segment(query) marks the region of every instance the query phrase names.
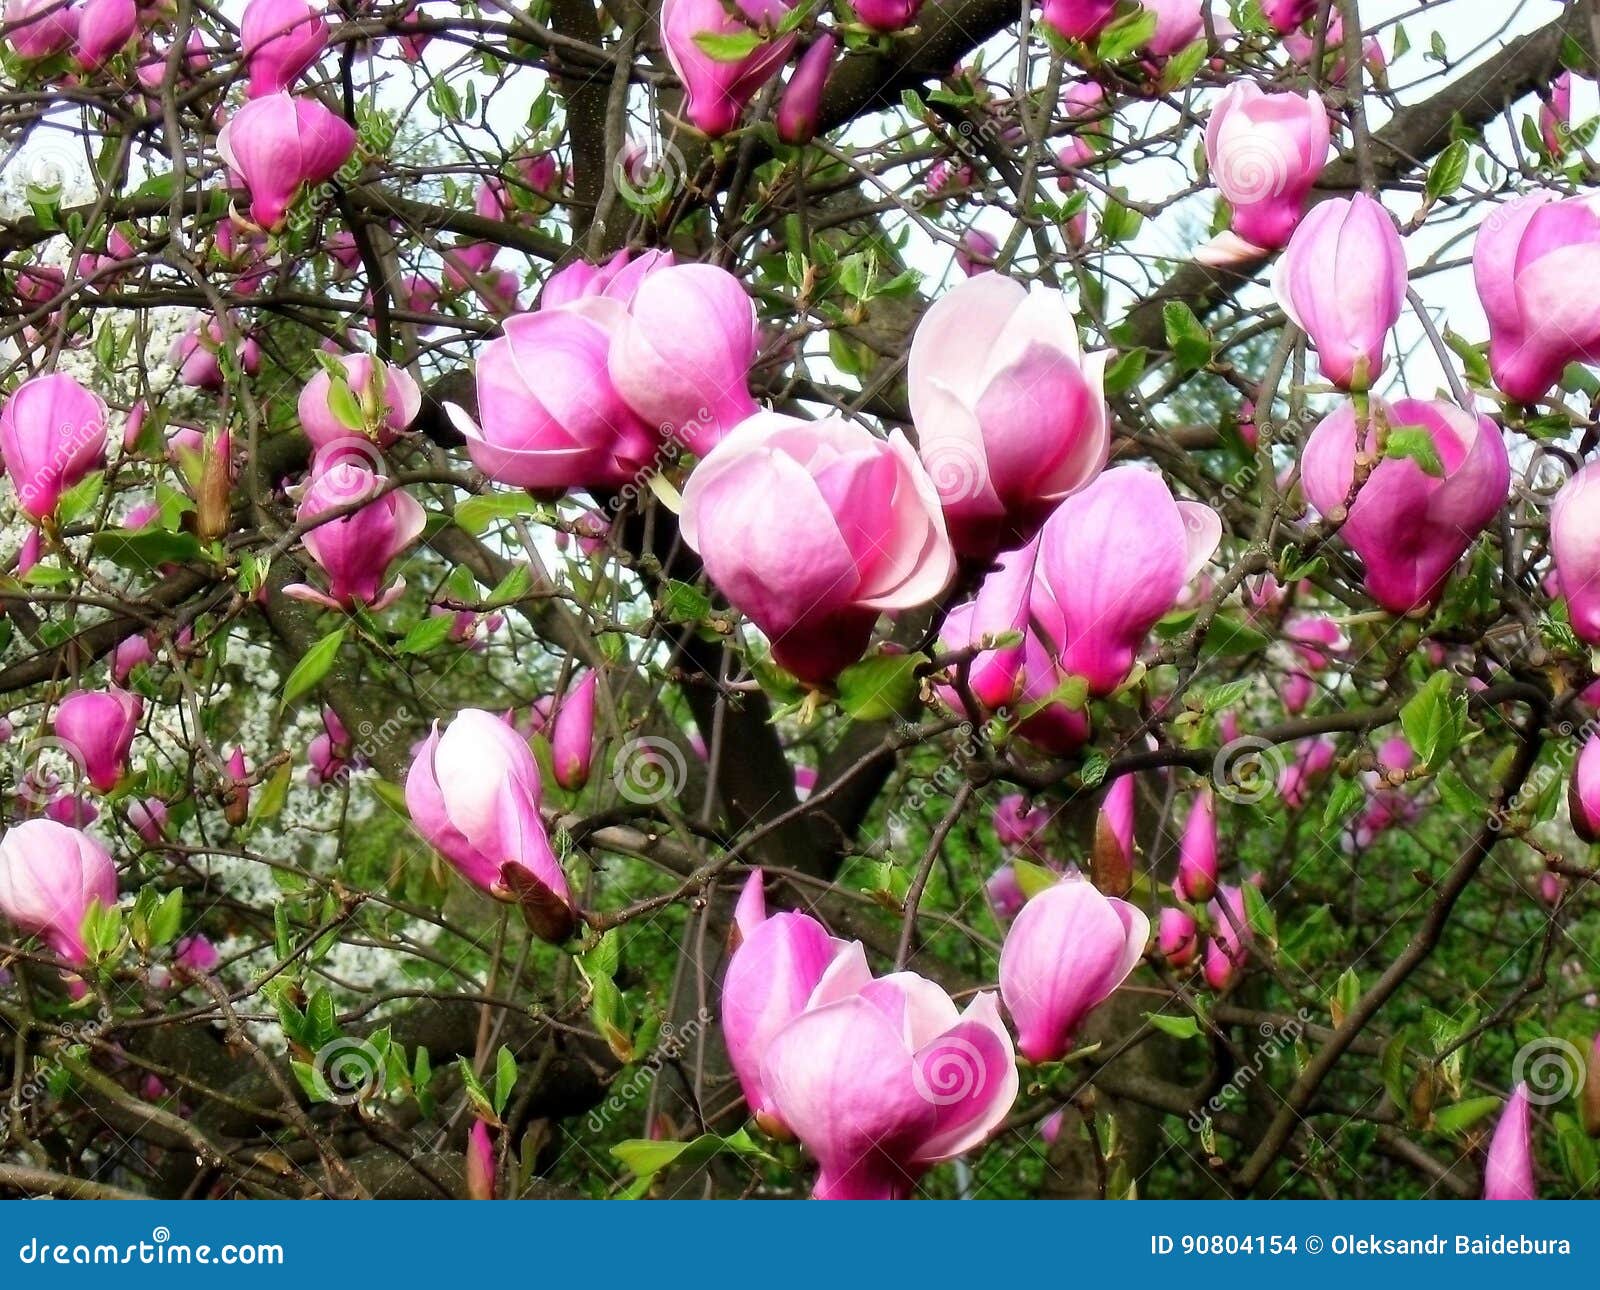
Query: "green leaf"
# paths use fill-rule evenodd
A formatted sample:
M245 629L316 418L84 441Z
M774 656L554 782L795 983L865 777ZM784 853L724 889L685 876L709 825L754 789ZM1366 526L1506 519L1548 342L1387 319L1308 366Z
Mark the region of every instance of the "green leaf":
M315 688L332 667L344 640L346 627L341 626L312 645L297 664L286 681L280 707L280 712Z
M613 1146L610 1151L625 1167L642 1179L649 1179L674 1164L692 1170L720 1153L730 1153L746 1158L764 1160L771 1159L743 1128L725 1137L705 1133L690 1141L663 1141L644 1139L625 1140Z
M169 532L159 529L148 529L131 532L119 529L97 532L91 541L95 552L121 566L141 572L153 572L165 564L179 564L197 561L205 554L199 542L192 534L184 532Z
M1427 682L1400 710L1401 728L1428 772L1435 771L1444 763L1459 744L1467 725L1465 696L1452 694L1452 676L1447 671L1434 672Z
M1122 393L1134 387L1142 377L1147 358L1147 350L1142 347L1136 347L1118 356L1105 370L1103 380L1103 390L1108 396Z
M1061 881L1061 873L1034 862L1018 858L1011 861L1012 867L1019 886L1025 897L1030 899L1041 892L1047 890Z
M265 821L276 818L281 812L286 802L292 774L292 763L285 762L276 769L257 794L251 811L250 824L254 827Z
M751 54L765 42L753 29L726 34L711 32L699 32L694 37L694 43L715 61L733 63L738 62Z
M1192 80L1205 62L1208 52L1207 41L1202 37L1172 56L1163 70L1161 81L1162 88L1169 93L1182 88Z
M481 535L497 520L537 515L541 513L540 504L524 492L491 492L467 498L455 508L454 519L458 527L475 536Z
M1459 188L1466 175L1469 159L1469 148L1464 140L1456 139L1443 149L1430 168L1425 181L1425 192L1431 202L1452 194Z
M395 647L397 654L426 654L439 647L448 639L455 622L455 615L450 613L431 614L414 624Z
M1143 1014L1146 1020L1157 1029L1167 1034L1180 1039L1197 1038L1202 1033L1198 1023L1193 1016L1178 1016L1148 1012Z
M1209 364L1213 355L1213 339L1209 331L1200 321L1186 303L1180 301L1170 301L1162 308L1167 344L1182 371L1195 371Z
M1493 1096L1483 1096L1462 1101L1435 1111L1433 1119L1434 1127L1444 1133L1454 1135L1459 1134L1500 1107L1503 1099Z
M502 1045L497 1054L494 1096L494 1105L497 1116L503 1115L518 1078L517 1064L514 1056L509 1048Z
M1425 474L1435 478L1443 478L1444 467L1430 432L1425 427L1409 425L1389 428L1384 455L1390 459L1404 459L1413 461Z
M666 622L696 624L705 621L711 612L712 602L705 592L692 584L674 579L667 579L662 583L657 595L658 614Z
M1335 1027L1339 1026L1352 1011L1361 998L1361 989L1359 977L1354 968L1347 968L1336 981L1330 1004L1330 1013Z
M1269 637L1240 620L1229 615L1220 614L1211 620L1199 650L1200 659L1204 660L1247 657L1264 651L1271 642Z
M1141 7L1113 23L1101 33L1096 50L1097 58L1103 62L1115 62L1130 55L1150 40L1157 30L1158 20L1156 13Z
M916 669L928 661L922 653L881 654L848 667L837 679L840 706L854 719L860 721L882 720L899 713L906 713L914 708L919 688Z
M1325 807L1323 818L1323 829L1332 831L1343 824L1366 799L1366 787L1357 779L1341 779L1336 782Z
M182 888L176 888L166 893L148 919L148 944L153 947L163 946L175 939L182 926L184 892Z

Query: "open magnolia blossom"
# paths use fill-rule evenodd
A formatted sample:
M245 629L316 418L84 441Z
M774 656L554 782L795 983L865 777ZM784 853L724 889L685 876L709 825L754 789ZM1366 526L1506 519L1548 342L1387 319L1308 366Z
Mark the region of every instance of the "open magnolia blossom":
M684 540L702 557L711 580L771 641L774 658L805 682L825 683L863 655L880 612L910 609L933 600L951 582L955 562L933 484L900 433L882 441L860 426L835 419L811 422L763 412L742 423L693 472L684 491L681 521ZM786 499L780 510L770 505L774 497Z

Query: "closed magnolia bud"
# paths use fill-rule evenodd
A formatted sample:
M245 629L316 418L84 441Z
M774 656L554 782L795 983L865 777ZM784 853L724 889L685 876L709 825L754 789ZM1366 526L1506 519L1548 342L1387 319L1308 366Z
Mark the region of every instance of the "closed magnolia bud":
M759 0L745 0L743 16L732 13L717 0L664 0L660 12L661 42L685 91L684 114L704 134L715 138L732 131L749 99L781 70L796 40L793 34L761 42L744 56L732 59L713 55L700 47L697 36L731 37L749 35L752 25L745 19L769 20L774 27L790 6L778 0L763 5Z
M1097 816L1091 863L1091 872L1094 885L1107 896L1125 896L1131 888L1134 868L1134 777L1125 773L1113 780L1102 802Z
M488 1126L482 1119L474 1121L468 1135L465 1170L468 1198L475 1200L495 1200L495 1173L493 1147Z
M1181 841L1175 888L1182 898L1194 904L1203 903L1211 899L1217 888L1218 862L1218 838L1212 796L1207 790L1196 795L1188 817Z
M64 372L31 378L16 388L0 409L0 456L15 488L19 510L36 523L54 516L61 495L102 464L105 457L108 412L105 403Z
M784 90L777 112L777 127L780 139L793 146L808 143L815 135L819 117L821 100L837 44L837 37L832 31L825 31L801 56Z
M249 0L241 19L240 40L249 72L248 97L253 99L286 90L321 54L328 41L328 28L322 17L302 0Z
M562 788L572 791L582 788L589 778L594 736L598 674L591 670L564 697L554 717L551 735L552 765L555 779Z
M78 10L77 33L74 60L80 68L90 71L100 68L125 46L139 27L139 10L134 0L85 0Z
M1183 967L1192 962L1198 950L1197 926L1194 919L1186 910L1166 906L1158 914L1158 950L1173 967Z
M141 697L124 690L113 688L106 691L77 691L63 698L56 710L53 720L55 734L76 756L93 786L102 793L111 792L126 771L128 756L143 709Z
M1266 93L1252 80L1236 81L1219 99L1207 124L1205 143L1208 167L1216 186L1230 204L1232 232L1263 251L1284 247L1300 220L1310 190L1325 165L1330 145L1330 129L1326 109L1318 94Z
M248 819L250 797L247 765L242 748L234 747L225 767L230 780L223 788L224 817L232 827L242 827Z
M1519 1083L1515 1088L1497 1124L1489 1147L1484 1170L1484 1200L1537 1200L1533 1166L1531 1110L1526 1083Z
M196 513L196 534L204 542L217 541L227 534L231 525L231 491L232 481L231 436L224 430L206 436L202 454Z
M1361 192L1350 198L1333 198L1316 205L1299 225L1275 268L1272 285L1279 303L1292 322L1307 334L1316 350L1322 375L1341 389L1368 390L1384 366L1384 339L1398 318L1406 296L1407 274L1404 248L1394 222L1383 206Z
M1585 743L1575 763L1569 785L1569 812L1572 828L1585 842L1594 843L1600 840L1600 734L1592 734Z

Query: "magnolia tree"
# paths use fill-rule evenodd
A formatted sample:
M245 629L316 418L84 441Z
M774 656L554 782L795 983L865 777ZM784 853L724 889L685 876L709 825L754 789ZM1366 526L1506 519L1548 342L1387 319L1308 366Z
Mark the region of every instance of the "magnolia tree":
M4 10L1 500L0 1193L69 1196L1572 1196L1598 1188L1600 929L1588 842L1600 836L1599 483L1600 205L1588 192L1599 10L1588 3L1360 0L1047 0L1042 10L991 0L500 2L8 0Z

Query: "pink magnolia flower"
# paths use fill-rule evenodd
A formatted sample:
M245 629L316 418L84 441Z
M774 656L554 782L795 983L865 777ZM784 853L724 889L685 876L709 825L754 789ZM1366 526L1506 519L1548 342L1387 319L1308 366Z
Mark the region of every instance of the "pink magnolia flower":
M1594 293L1571 290L1574 282L1587 280L1600 262L1600 200L1592 196L1557 199L1548 191L1540 190L1509 203L1487 216L1479 227L1472 257L1476 287L1489 323L1489 362L1496 383L1509 397L1525 404L1538 401L1557 383L1567 363L1600 359L1600 301Z
M1579 638L1589 644L1600 644L1600 462L1587 464L1569 479L1557 495L1551 509L1550 544L1561 595L1566 599L1572 629Z
M1094 480L1107 462L1111 431L1101 385L1106 353L1081 354L1071 310L1062 292L1037 285L1032 291L996 274L982 274L950 290L927 310L913 335L908 366L909 397L923 461L938 490L954 544L962 554L981 559L1028 542L1060 502Z
M1216 891L1218 870L1218 838L1214 807L1211 794L1206 790L1197 794L1191 807L1181 839L1175 889L1184 900L1197 905L1208 901Z
M302 524L334 511L344 512L307 530L302 539L305 549L328 576L329 588L325 594L303 583L284 587L285 594L333 608L351 608L358 604L377 610L388 607L406 587L402 576L385 589L381 586L390 563L413 543L425 528L425 513L421 504L400 489L380 493L386 482L362 461L343 457L330 464L310 481L299 504L296 517Z
M1432 604L1442 592L1448 574L1505 502L1510 482L1509 458L1499 430L1487 416L1473 415L1450 402L1401 399L1389 406L1375 400L1373 410L1387 420L1391 434L1424 430L1442 468L1442 475L1431 474L1410 457L1385 456L1360 487L1339 532L1364 563L1367 589L1383 608L1400 615ZM1307 499L1324 516L1345 505L1354 480L1359 436L1370 453L1376 446L1376 430L1370 425L1359 429L1353 404L1347 401L1320 422L1307 441L1302 457L1302 486Z
M34 522L54 516L61 496L105 462L108 411L104 402L65 373L54 373L25 380L0 407L0 456L15 488L19 509Z
M1283 682L1281 695L1285 711L1291 715L1298 715L1304 711L1315 692L1315 683L1312 677L1301 671L1295 670Z
M1059 612L1037 575L1039 538L1027 545L1000 555L995 569L981 583L976 598L950 610L941 629L941 644L949 651L964 651L1009 634L1021 636L1018 644L978 651L967 666L965 692L952 685L939 688L942 699L956 712L966 711L968 694L978 703L980 711L967 713L976 720L1004 711L1015 717L1017 733L1045 751L1061 755L1082 746L1089 736L1088 713L1057 698L1069 678L1058 665L1055 644L1040 633L1036 621L1039 617L1059 618Z
M1223 991L1231 985L1248 959L1246 947L1252 936L1242 887L1222 885L1207 910L1212 934L1207 943L1203 965L1203 975L1213 990Z
M1317 14L1318 0L1261 0L1262 13L1276 32L1286 33L1307 22Z
M1484 1200L1538 1200L1533 1164L1531 1110L1526 1083L1519 1083L1514 1089L1497 1124L1489 1146L1484 1173Z
M1368 389L1384 366L1384 339L1398 318L1406 297L1407 277L1404 248L1392 219L1381 205L1361 192L1348 199L1336 198L1319 203L1298 225L1274 270L1272 287L1282 309L1314 344L1323 376L1342 389Z
M728 1054L752 1115L770 1131L783 1131L764 1083L762 1063L774 1037L804 1009L830 964L845 949L844 943L832 939L820 922L803 913L785 912L767 916L760 869L751 873L741 893L735 917L739 940L726 969L721 998L722 1023Z
M1575 761L1569 785L1569 814L1572 828L1584 841L1592 843L1600 840L1600 734L1590 734Z
M1013 1106L1019 1085L1012 1043L1000 1019L995 995L980 992L962 1013L940 986L908 971L873 979L860 942L852 942L831 961L801 1012L772 1036L762 1062L762 1083L776 1115L820 1164L812 1195L819 1199L903 1199L927 1167L970 1151L990 1135Z
M739 116L752 97L781 70L796 40L793 34L760 42L751 52L735 58L721 58L706 52L695 39L703 35L733 37L749 34L754 26L775 26L789 7L780 0L744 0L742 17L733 16L718 0L664 0L660 14L661 39L671 64L685 90L684 113L695 127L711 138L726 134L737 125Z
M479 468L496 480L541 492L557 492L576 487L618 487L638 478L651 460L658 441L651 427L626 405L607 367L621 304L595 296L566 308L546 308L506 319L501 336L482 348L476 368L477 420L450 404L447 411L467 442L468 453Z
M1301 809L1312 787L1332 765L1337 751L1336 746L1327 739L1304 740L1297 748L1294 761L1284 767L1278 778L1278 791L1290 811Z
M990 234L977 228L970 228L961 235L955 253L956 264L967 278L987 273L994 268L1001 244Z
M77 13L77 30L74 60L79 68L90 71L100 68L123 49L139 27L139 10L134 0L84 0Z
M1284 247L1300 220L1309 192L1325 165L1331 143L1327 111L1318 93L1264 93L1254 81L1240 80L1231 85L1220 98L1206 126L1205 144L1209 170L1217 187L1232 207L1231 229L1240 237L1264 251Z
M1112 20L1117 0L1042 0L1041 20L1066 39L1092 42Z
M558 785L570 791L581 789L588 780L593 751L598 673L590 670L564 695L552 721L551 746L553 773Z
M365 763L337 712L331 706L324 706L321 712L323 731L312 739L307 749L308 781L313 787L337 781L347 769L360 768Z
M1002 946L999 968L1000 993L1017 1028L1019 1051L1032 1063L1060 1060L1070 1049L1084 1020L1120 986L1142 959L1150 930L1147 916L1134 905L1104 895L1086 880L1068 877L1032 898L1013 922Z
M956 565L933 487L904 437L896 430L883 442L861 427L835 418L807 422L774 413L760 413L748 420L704 458L689 477L683 493L681 533L721 592L769 637L775 660L808 684L827 683L865 651L879 613L925 605L947 587Z
M221 390L227 381L219 356L224 344L223 324L214 316L203 316L192 321L185 332L172 343L167 360L178 367L180 380L187 386L210 390ZM258 342L248 333L241 335L238 323L231 326L234 359L245 375L253 375L260 369L260 350Z
M835 33L830 30L823 32L802 54L786 85L778 107L776 122L779 138L790 145L804 145L814 137L819 120L822 96L833 61L838 39ZM900 0L890 0L898 6Z
M1050 812L1042 807L1030 806L1022 794L1014 793L1002 797L993 811L992 821L998 841L1008 852L1031 848L1031 844L1049 824Z
M135 668L153 662L155 655L148 638L140 633L124 638L113 652L110 670L113 682L119 686L123 686Z
M1163 907L1158 915L1157 945L1160 953L1173 967L1185 967L1193 961L1198 949L1198 935L1195 920L1187 911L1173 907Z
M320 367L302 389L298 398L298 417L303 430L315 449L322 449L340 441L371 436L380 446L390 446L416 417L421 407L421 391L407 371L364 354L351 354L338 359L345 373L344 382L361 414L362 426L349 426L333 408L333 378L328 371Z
M466 1158L466 1183L468 1198L476 1200L493 1200L495 1196L495 1171L493 1147L488 1125L481 1119L476 1119L469 1131Z
M220 964L221 957L214 944L204 935L198 934L178 940L174 947L173 966L193 976L203 975L215 971Z
M303 185L320 184L332 178L356 149L356 133L351 125L317 99L281 91L250 100L233 115L218 134L217 147L230 169L240 176L251 197L251 216L259 226L273 232L282 227L289 209Z
M1203 39L1205 35L1203 11L1207 0L1142 0L1143 8L1156 16L1156 27L1143 46L1143 51L1155 58L1165 58L1177 53L1198 39ZM1213 14L1218 36L1224 35L1222 14Z
M1559 156L1565 151L1571 120L1571 71L1562 71L1551 84L1549 98L1541 100L1538 116L1541 136L1547 151L1553 156Z
M114 688L104 691L76 691L63 698L56 709L53 719L54 733L76 756L93 786L102 793L112 791L126 770L128 754L142 713L142 700L137 694Z
M51 820L35 819L12 826L0 840L0 913L23 932L40 936L58 957L77 967L88 960L81 929L91 904L109 909L117 900L117 875L110 857L98 842L76 829Z
M328 28L321 15L302 0L249 0L242 17L240 31L241 45L249 73L248 97L253 99L287 90L318 58L327 44Z
M441 734L437 721L417 752L405 784L406 803L417 831L470 883L500 900L519 903L531 931L552 943L564 940L574 925L575 909L565 875L552 849L540 811L542 788L538 766L525 741L495 715L478 709L462 709Z
M748 390L749 372L757 352L757 321L753 303L739 279L717 266L704 264L672 265L651 268L636 282L624 316L616 321L609 358L610 379L635 415L663 433L671 433L702 457L736 426L758 410Z
M899 31L915 22L923 0L854 0L853 7L858 18L867 26L877 31L887 33Z
M631 301L644 278L658 270L672 267L676 262L673 251L649 250L636 256L624 249L617 252L602 265L593 265L578 259L546 278L540 295L539 308L546 310L600 297L618 300L625 305Z
M997 868L986 881L985 894L997 919L1004 922L1013 919L1026 903L1026 896L1021 886L1014 866L1008 862Z
M132 800L127 807L128 821L146 844L152 847L160 847L166 840L166 831L169 820L168 806L161 798L151 797L141 800Z
M1034 613L1057 650L1062 671L1085 678L1093 694L1108 694L1127 678L1145 638L1158 620L1172 610L1185 587L1210 558L1220 540L1221 522L1214 510L1201 504L1175 500L1161 475L1131 465L1107 470L1085 489L1066 500L1045 523L1041 538L1042 582L1048 597L1035 596Z
M18 56L29 60L42 59L60 52L76 39L81 10L70 0L6 0L0 22L7 28L6 39Z

